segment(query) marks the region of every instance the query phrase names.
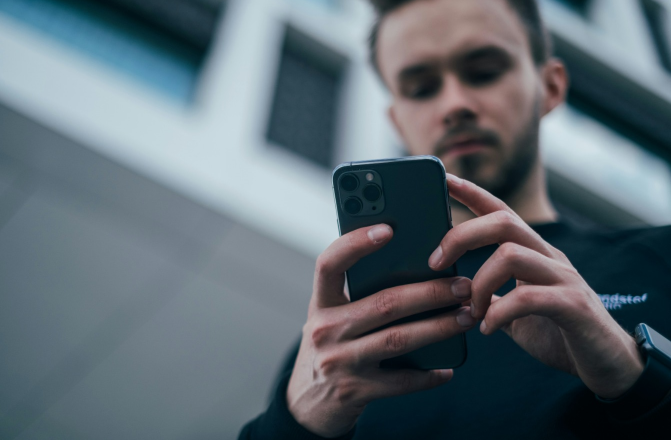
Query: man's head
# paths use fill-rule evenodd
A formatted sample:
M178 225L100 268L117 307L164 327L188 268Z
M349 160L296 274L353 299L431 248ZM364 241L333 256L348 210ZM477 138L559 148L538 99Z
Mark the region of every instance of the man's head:
M371 0L378 13L378 20L371 37L371 58L378 73L391 92L393 100L389 110L390 117L411 154L433 154L441 158L448 171L473 181L503 199L515 192L526 182L534 167L538 166L538 129L540 118L563 101L567 83L565 71L561 63L550 57L550 43L534 0Z

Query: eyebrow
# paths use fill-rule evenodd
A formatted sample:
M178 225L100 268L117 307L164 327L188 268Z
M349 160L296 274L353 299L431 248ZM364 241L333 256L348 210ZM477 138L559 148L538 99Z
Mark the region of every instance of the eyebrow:
M449 64L462 64L492 57L503 57L510 58L509 52L499 46L493 45L483 46L476 49L467 51L456 56L454 61ZM404 68L397 75L399 82L403 81L422 74L435 70L440 64L438 61L431 61L429 62L423 62L411 65Z
M398 76L399 82L409 79L413 77L421 75L436 69L439 63L435 62L431 62L429 63L421 63L409 66L404 68L399 72Z
M498 46L493 46L493 45L479 48L468 52L464 54L459 57L461 62L468 62L478 60L483 58L498 57L505 57L509 58L510 54L504 49Z

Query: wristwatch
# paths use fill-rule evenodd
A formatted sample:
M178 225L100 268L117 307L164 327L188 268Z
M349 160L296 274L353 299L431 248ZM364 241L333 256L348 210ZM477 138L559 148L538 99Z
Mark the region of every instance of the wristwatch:
M610 400L597 397L598 400L606 404L610 412L619 419L632 419L644 414L659 404L671 390L671 341L666 338L646 324L642 323L635 327L634 337L645 362L644 370L633 386L617 399Z
M641 323L635 327L634 337L639 348L644 356L653 358L657 361L664 365L667 369L671 370L671 341L667 339L649 326L647 324Z

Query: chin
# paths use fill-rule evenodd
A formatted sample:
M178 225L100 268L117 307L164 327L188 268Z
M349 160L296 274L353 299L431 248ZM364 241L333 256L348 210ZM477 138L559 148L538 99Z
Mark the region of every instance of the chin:
M446 154L441 156L440 158L447 172L470 181L481 186L487 186L487 183L497 179L498 175L501 171L499 161L490 154L484 153L477 153L455 158L450 157Z

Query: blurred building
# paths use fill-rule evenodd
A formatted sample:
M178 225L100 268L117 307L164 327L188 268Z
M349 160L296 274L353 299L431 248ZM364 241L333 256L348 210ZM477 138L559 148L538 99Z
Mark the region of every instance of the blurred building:
M366 39L372 14L363 0L0 0L0 359L0 439L101 438L233 438L243 422L263 410L279 360L300 333L310 294L314 258L337 236L329 172L338 162L402 155L402 147L385 118L387 95L367 65ZM671 3L667 0L542 0L543 10L556 41L556 53L566 61L573 79L568 104L546 119L542 128L543 156L549 172L552 195L565 217L577 223L618 227L671 224Z

